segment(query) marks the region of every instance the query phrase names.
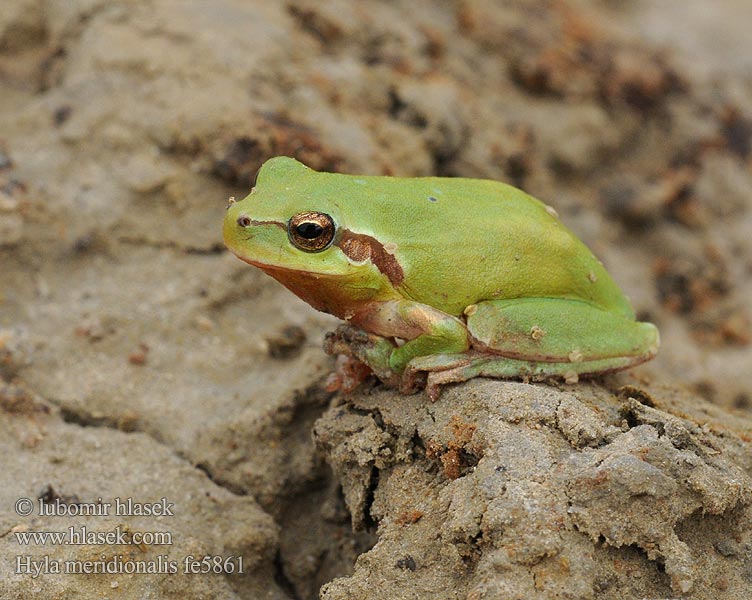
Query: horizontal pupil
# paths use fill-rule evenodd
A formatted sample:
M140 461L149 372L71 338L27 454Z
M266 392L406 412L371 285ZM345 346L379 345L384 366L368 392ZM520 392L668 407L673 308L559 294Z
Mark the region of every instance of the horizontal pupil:
M302 237L306 239L313 239L320 236L323 231L322 227L316 223L312 222L306 222L298 225L296 228L297 233Z

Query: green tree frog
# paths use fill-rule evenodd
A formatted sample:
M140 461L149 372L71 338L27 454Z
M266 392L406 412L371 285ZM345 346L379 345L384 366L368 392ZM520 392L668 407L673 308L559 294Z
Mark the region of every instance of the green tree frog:
M347 357L340 367L340 387L351 389L369 372L408 393L424 385L434 400L442 384L467 380L476 376L538 380L557 378L573 383L580 377L625 369L653 358L660 342L657 329L652 323L638 322L628 300L589 249L561 223L552 208L512 186L494 181L463 178L359 176L317 172L291 158L273 157L262 166L249 196L228 206L223 231L226 246L242 260L263 270L313 307L347 321L325 341L326 352Z

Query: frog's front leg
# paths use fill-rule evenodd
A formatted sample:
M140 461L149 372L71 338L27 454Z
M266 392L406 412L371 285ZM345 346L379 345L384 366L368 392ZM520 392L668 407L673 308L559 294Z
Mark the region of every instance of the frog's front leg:
M416 357L439 354L459 354L467 351L470 346L470 337L464 323L455 317L427 305L407 300L394 300L382 302L372 302L361 308L347 320L356 327L344 326L327 337L325 348L328 354L343 354L354 357L368 365L381 380L391 385L400 385L404 392L415 388L413 378L403 381L401 376L408 364ZM395 338L407 341L400 345L393 341Z

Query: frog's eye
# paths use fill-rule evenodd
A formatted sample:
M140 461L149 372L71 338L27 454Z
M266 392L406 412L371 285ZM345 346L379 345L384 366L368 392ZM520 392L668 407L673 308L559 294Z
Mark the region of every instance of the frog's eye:
M324 250L332 243L335 233L335 225L333 219L325 213L307 211L296 214L289 220L287 228L289 238L294 245L301 250L308 252L318 252Z

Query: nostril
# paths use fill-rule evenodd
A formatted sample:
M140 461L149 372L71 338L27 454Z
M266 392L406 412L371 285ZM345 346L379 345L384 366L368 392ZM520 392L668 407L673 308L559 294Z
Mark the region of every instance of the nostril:
M251 218L246 215L240 215L237 219L237 224L241 227L246 228L250 226L251 224Z

